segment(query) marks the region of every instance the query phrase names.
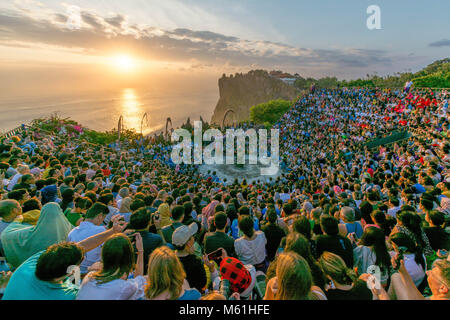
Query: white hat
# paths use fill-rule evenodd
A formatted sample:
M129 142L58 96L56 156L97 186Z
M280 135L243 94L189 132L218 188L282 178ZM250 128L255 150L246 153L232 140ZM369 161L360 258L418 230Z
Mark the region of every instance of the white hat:
M196 234L198 230L198 225L194 222L188 226L184 225L179 227L173 232L172 237L172 244L180 247L186 244L186 243L192 236Z

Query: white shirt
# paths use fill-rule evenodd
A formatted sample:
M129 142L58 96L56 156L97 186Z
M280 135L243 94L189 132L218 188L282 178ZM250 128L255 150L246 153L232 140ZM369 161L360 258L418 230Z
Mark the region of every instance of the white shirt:
M87 238L107 230L104 226L98 226L88 221L82 221L79 226L70 231L68 235L67 241L79 242ZM85 253L85 257L80 266L81 273L84 274L88 272L87 268L96 262L101 260L101 246L96 247L96 248Z
M406 269L410 275L416 286L417 287L420 285L423 280L425 276L425 271L424 271L422 266L416 262L414 258L414 254L406 254L404 255L405 267Z
M405 267L407 271L411 277L413 281L417 288L420 285L425 277L425 271L422 266L415 261L415 255L413 254L405 254L404 257L404 261ZM391 251L390 253L391 257L395 255L395 251ZM425 261L426 261L424 256L422 256Z
M396 218L396 213L402 208L399 206L397 207L395 207L388 209L387 213L388 215L393 217Z
M266 251L265 246L267 242L264 232L260 231L255 231L256 238L250 241L245 239L244 237L241 237L236 240L234 244L237 257L244 265L249 264L254 265L262 263L266 257Z
M286 201L290 200L290 194L288 193L282 193L278 196L280 196L280 199L284 202L288 202Z
M91 272L84 278L77 296L76 300L135 300L144 298L144 287L146 283L145 277L141 276L137 276L136 278L124 280L118 279L102 284L98 284L96 280L91 277L94 274Z
M19 173L18 173L14 175L10 181L7 188L9 190L7 191L12 191L13 187L17 184L18 181L23 175Z
M107 225L108 225L111 220L112 216L117 214L119 210L119 209L116 208L112 206L108 206L109 212L107 216L105 217L104 224Z

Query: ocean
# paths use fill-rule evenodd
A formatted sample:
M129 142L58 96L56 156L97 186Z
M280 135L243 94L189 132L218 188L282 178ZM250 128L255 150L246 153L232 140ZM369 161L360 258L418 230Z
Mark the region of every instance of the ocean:
M142 130L144 135L162 131L165 127L166 119L170 117L174 128L179 127L189 116L191 121L199 120L201 116L204 120L209 122L219 97L218 89L213 90L202 88L180 88L173 90L155 91L139 88L127 88L93 93L79 92L70 94L31 96L19 96L0 99L0 132L8 131L22 124L27 124L34 119L44 117L57 113L63 118L69 117L87 128L102 131L110 130L117 127L119 118L122 114L125 128L132 128L139 132L141 131L141 122L146 112L148 121L143 122Z

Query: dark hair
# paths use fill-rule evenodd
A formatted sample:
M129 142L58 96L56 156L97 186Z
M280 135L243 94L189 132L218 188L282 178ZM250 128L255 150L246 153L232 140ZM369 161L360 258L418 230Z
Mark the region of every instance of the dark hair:
M391 232L390 224L389 223L386 219L386 214L382 211L378 210L374 210L371 215L372 219L383 231L385 235L385 236L389 236Z
M41 180L37 180L35 183L37 191L38 190L40 190L45 187L45 180L39 179Z
M23 203L22 210L23 212L27 212L33 210L40 210L39 203L39 202L37 199L33 198L28 200Z
M298 254L304 258L307 262L311 270L311 273L313 277L314 284L322 288L324 287L325 283L325 278L323 272L314 258L311 252L310 241L309 243L308 239L301 234L297 232L293 232L288 235L286 239L285 251L292 251Z
M84 251L82 247L72 242L62 242L64 243L54 244L47 248L45 252L40 255L36 265L35 276L42 281L51 281L55 279L60 278L67 274L67 268L72 265L79 265L82 261L84 257Z
M61 208L64 212L68 206L74 199L74 193L75 195L74 189L70 188L68 188L63 191L61 195L62 197L62 201L60 205Z
M239 218L238 225L240 230L248 237L252 237L254 233L254 223L253 219L249 216L248 215L244 215Z
M219 204L215 207L214 211L215 213L220 212L224 212L225 210L224 206L220 204Z
M413 212L407 211L401 211L397 213L397 219L402 222L403 226L413 233L417 241L423 246L424 246L424 244L422 240L421 219L419 215Z
M12 191L10 191L7 195L9 200L10 199L16 200L18 201L22 200L26 190L24 189L20 189Z
M146 196L144 199L144 203L145 201L146 206L150 206L152 205L155 198L154 196L150 195Z
M143 200L139 199L134 199L132 203L130 204L130 208L132 212L133 212L141 208L145 207L145 202Z
M391 197L389 200L393 205L397 207L398 205L399 207L399 200L397 198Z
M419 245L418 247L415 242L411 237L406 234L401 232L398 232L390 236L389 240L394 243L399 247L405 247L407 252L413 253L415 256L415 261L422 266L424 270L426 270L425 261L423 258L422 254L422 250Z
M96 217L100 214L106 215L109 213L109 209L108 208L105 204L98 202L97 202L91 206L87 211L85 216L87 220L88 219L92 219Z
M33 177L31 174L24 174L21 178L21 182L24 183L25 183Z
M442 226L445 222L445 215L444 213L437 210L434 210L430 212L429 211L428 215L432 223L436 226Z
M216 229L224 229L227 223L227 216L226 214L222 212L219 212L215 214L214 219L214 223L216 227Z
M103 203L103 204L107 205L112 201L114 200L114 197L112 193L104 193L98 198L98 202Z
M169 206L174 202L174 198L172 196L168 196L165 201Z
M239 214L242 215L250 215L250 211L248 206L241 206L239 209Z
M73 176L69 176L65 178L64 178L63 182L67 185L76 180L75 179Z
M360 205L361 216L367 224L373 224L372 217L371 219L371 214L373 210L373 206L367 201L363 201Z
M283 207L283 211L285 212L286 216L287 216L291 215L293 210L291 205L289 204L285 204Z
M45 181L45 184L46 186L53 185L57 183L57 179L50 177L51 178L47 178Z
M425 209L429 211L433 209L433 202L427 199L421 199L420 203Z
M78 197L74 200L75 204L75 207L80 209L85 210L89 209L93 204L93 203L89 198L85 197Z
M294 221L293 226L293 230L303 235L306 239L311 240L312 232L310 221L304 216L300 216Z
M147 228L149 224L151 219L150 215L145 208L141 208L135 212L130 216L130 221L129 228L132 229L141 230Z
M227 208L226 209L226 214L228 218L232 221L238 217L237 215L235 206L232 204L228 204Z
M376 227L367 227L364 232L360 240L359 244L368 247L373 247L373 252L374 250L376 256L376 260L375 264L381 266L388 269L391 265L390 259L391 260L390 256L388 252L385 240L385 235L382 230ZM361 271L365 273L365 270Z
M97 197L96 193L92 191L89 191L85 193L85 197L88 197L93 203L97 201Z
M268 212L267 211L267 216L269 223L274 224L275 224L278 218L278 216L275 209L271 208L267 210Z
M184 215L185 211L184 207L179 205L178 205L173 208L171 213L173 220L178 220Z
M115 234L108 239L103 245L101 254L103 266L101 270L95 273L94 276L98 283L105 283L121 278L125 273L127 277L134 267L134 250L130 241L124 234Z
M332 216L324 215L320 217L320 225L322 229L322 231L328 235L338 235L339 231L338 226L338 220Z

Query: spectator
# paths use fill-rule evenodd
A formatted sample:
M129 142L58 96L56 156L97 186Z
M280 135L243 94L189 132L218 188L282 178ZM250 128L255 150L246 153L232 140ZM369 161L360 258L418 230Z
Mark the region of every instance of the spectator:
M162 247L158 248L151 254L148 266L148 284L145 288L145 295L147 299L152 300L198 300L201 298L201 294L195 289L191 289L188 282L186 280L186 274L180 261L174 251L167 247Z
M66 240L68 234L72 228L70 224L64 216L58 204L54 203L49 203L43 206L37 224L34 226L25 225L21 223L12 223L2 232L1 239L4 252L8 262L14 269L30 257L52 245Z
M107 229L103 226L103 221L105 217L108 212L107 206L101 203L95 203L92 207L88 209L85 216L85 220L81 222L79 226L75 228L68 234L67 241L72 242L79 242L90 237L103 232ZM96 262L100 261L101 257L101 247L98 247L86 253L85 259L82 262L80 268L82 274L86 274L88 272L88 268Z

